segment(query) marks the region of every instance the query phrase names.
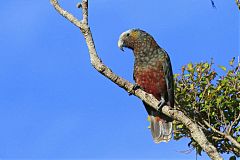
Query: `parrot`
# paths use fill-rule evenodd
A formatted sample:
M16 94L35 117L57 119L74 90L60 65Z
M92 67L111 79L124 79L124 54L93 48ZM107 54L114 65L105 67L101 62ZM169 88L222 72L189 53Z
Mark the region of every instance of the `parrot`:
M161 109L164 105L168 105L169 107L174 108L174 85L172 68L170 58L167 52L159 46L152 36L145 31L140 29L129 29L121 34L118 41L118 47L123 51L125 50L122 48L127 48L133 51L134 57L134 66L133 77L135 84L133 88L138 89L138 86L146 92L153 95L159 101L158 110L153 108L143 101L143 103L149 116L150 122L150 128L153 139L155 143L166 142L170 141L172 136L172 132L173 124L172 126L173 119L162 113Z

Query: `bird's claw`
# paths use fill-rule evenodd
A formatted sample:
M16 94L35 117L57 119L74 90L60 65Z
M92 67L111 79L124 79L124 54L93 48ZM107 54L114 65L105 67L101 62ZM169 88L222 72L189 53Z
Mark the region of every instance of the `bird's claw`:
M157 111L161 111L163 106L164 106L166 101L165 100L162 96L161 99L158 105Z
M133 88L132 89L129 93L129 97L130 96L138 89L142 89L141 88L138 84L134 84Z

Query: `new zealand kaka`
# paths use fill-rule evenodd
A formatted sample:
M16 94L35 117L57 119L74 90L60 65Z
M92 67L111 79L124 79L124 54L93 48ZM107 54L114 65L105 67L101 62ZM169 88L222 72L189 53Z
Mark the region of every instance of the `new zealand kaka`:
M172 133L172 118L169 117L161 113L161 107L165 104L173 108L174 106L174 85L172 69L170 59L166 51L159 46L151 35L144 31L139 29L131 29L126 31L121 34L118 42L118 46L122 51L124 47L133 50L135 60L134 63L134 72L133 76L136 83L136 85L140 86L143 90L151 94L160 101L159 110L154 109L145 103L143 102L148 114L149 114L150 120L151 132L155 143L167 142L171 139Z

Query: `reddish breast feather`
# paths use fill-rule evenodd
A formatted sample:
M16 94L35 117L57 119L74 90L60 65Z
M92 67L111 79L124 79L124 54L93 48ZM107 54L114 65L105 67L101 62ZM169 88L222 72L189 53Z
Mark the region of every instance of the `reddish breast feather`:
M145 91L151 94L156 98L159 100L160 100L162 94L166 92L166 84L163 72L161 72L160 68L159 70L153 69L146 69L139 71L135 71L135 77L136 83L142 87Z

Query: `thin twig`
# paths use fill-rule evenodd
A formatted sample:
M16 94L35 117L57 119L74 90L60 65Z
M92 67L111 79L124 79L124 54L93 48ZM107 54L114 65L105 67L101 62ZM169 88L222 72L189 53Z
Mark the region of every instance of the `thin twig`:
M212 130L222 136L227 139L232 143L239 149L240 149L240 143L237 142L233 137L228 134L222 132L216 129L207 122L208 121L203 120L203 123L204 121L205 125L208 125L206 126L212 129Z
M211 0L212 7L215 8L216 8L215 4L213 0Z
M234 121L233 121L228 129L227 133L230 134L230 133L232 129L232 128L237 121L239 121L240 117L240 113L237 118L236 117Z

